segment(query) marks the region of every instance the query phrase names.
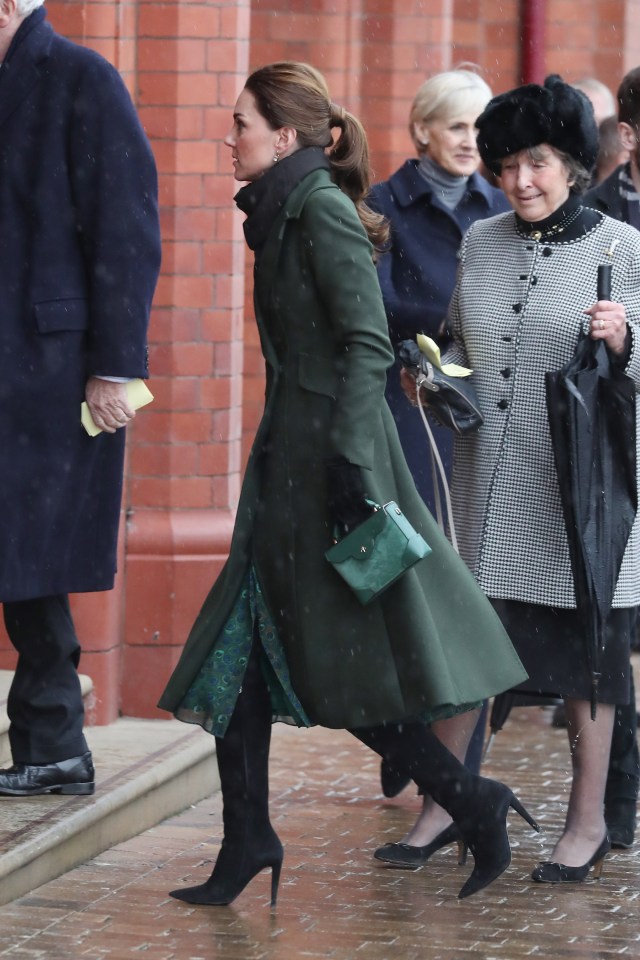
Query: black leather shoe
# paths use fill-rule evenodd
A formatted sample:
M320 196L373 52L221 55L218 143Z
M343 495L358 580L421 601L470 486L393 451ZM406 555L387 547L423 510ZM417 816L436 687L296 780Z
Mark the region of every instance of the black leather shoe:
M0 795L9 796L28 796L44 794L91 795L95 790L95 776L91 753L87 751L84 755L49 764L33 765L18 763L7 769L0 770Z
M633 846L636 824L636 800L610 800L605 803L605 820L612 847L619 849L629 849Z

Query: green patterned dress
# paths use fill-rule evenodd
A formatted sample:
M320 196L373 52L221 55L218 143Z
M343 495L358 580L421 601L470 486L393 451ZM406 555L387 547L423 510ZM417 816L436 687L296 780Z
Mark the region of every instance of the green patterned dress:
M260 639L261 651L261 669L269 690L273 719L308 727L311 723L293 690L283 649L267 607L254 570L250 568L244 584L217 642L213 647L174 715L182 721L199 724L207 731L218 737L224 737L235 706L249 658L254 636Z

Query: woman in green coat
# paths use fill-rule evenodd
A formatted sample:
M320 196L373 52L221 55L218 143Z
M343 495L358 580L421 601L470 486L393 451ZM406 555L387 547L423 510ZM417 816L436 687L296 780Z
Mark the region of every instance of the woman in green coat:
M507 786L470 774L422 721L458 715L524 679L525 673L493 610L419 498L402 453L393 419L384 399L386 372L394 360L372 252L385 233L383 221L363 204L369 187L367 142L359 121L331 102L323 77L305 64L276 63L252 73L236 104L232 131L224 141L231 148L236 180L249 182L234 199L246 216L245 237L255 256L254 306L266 365L266 405L246 470L228 561L207 598L159 705L182 720L198 723L215 735L223 798L224 839L214 872L204 884L171 892L189 903L229 904L262 868L272 867L272 903L276 897L283 851L268 814L268 753L272 720L347 729L386 759L406 768L414 779L453 818L455 835L470 847L476 863L459 896L467 896L499 877L511 860L505 819L510 805L532 822ZM364 608L324 556L336 528L350 530L370 514L367 498L380 504L394 499L433 551L377 599Z

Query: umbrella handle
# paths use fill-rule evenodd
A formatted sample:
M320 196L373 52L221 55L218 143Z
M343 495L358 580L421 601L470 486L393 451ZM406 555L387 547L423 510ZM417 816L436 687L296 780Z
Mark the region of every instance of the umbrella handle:
M597 300L611 301L611 287L612 263L598 264L597 273Z

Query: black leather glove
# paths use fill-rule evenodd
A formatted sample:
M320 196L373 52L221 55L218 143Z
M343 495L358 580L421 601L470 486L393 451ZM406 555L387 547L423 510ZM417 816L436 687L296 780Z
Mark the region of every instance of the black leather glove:
M326 468L328 503L330 514L342 533L347 532L357 526L370 516L373 508L366 502L366 493L363 485L361 468L342 457L337 456L326 461Z

